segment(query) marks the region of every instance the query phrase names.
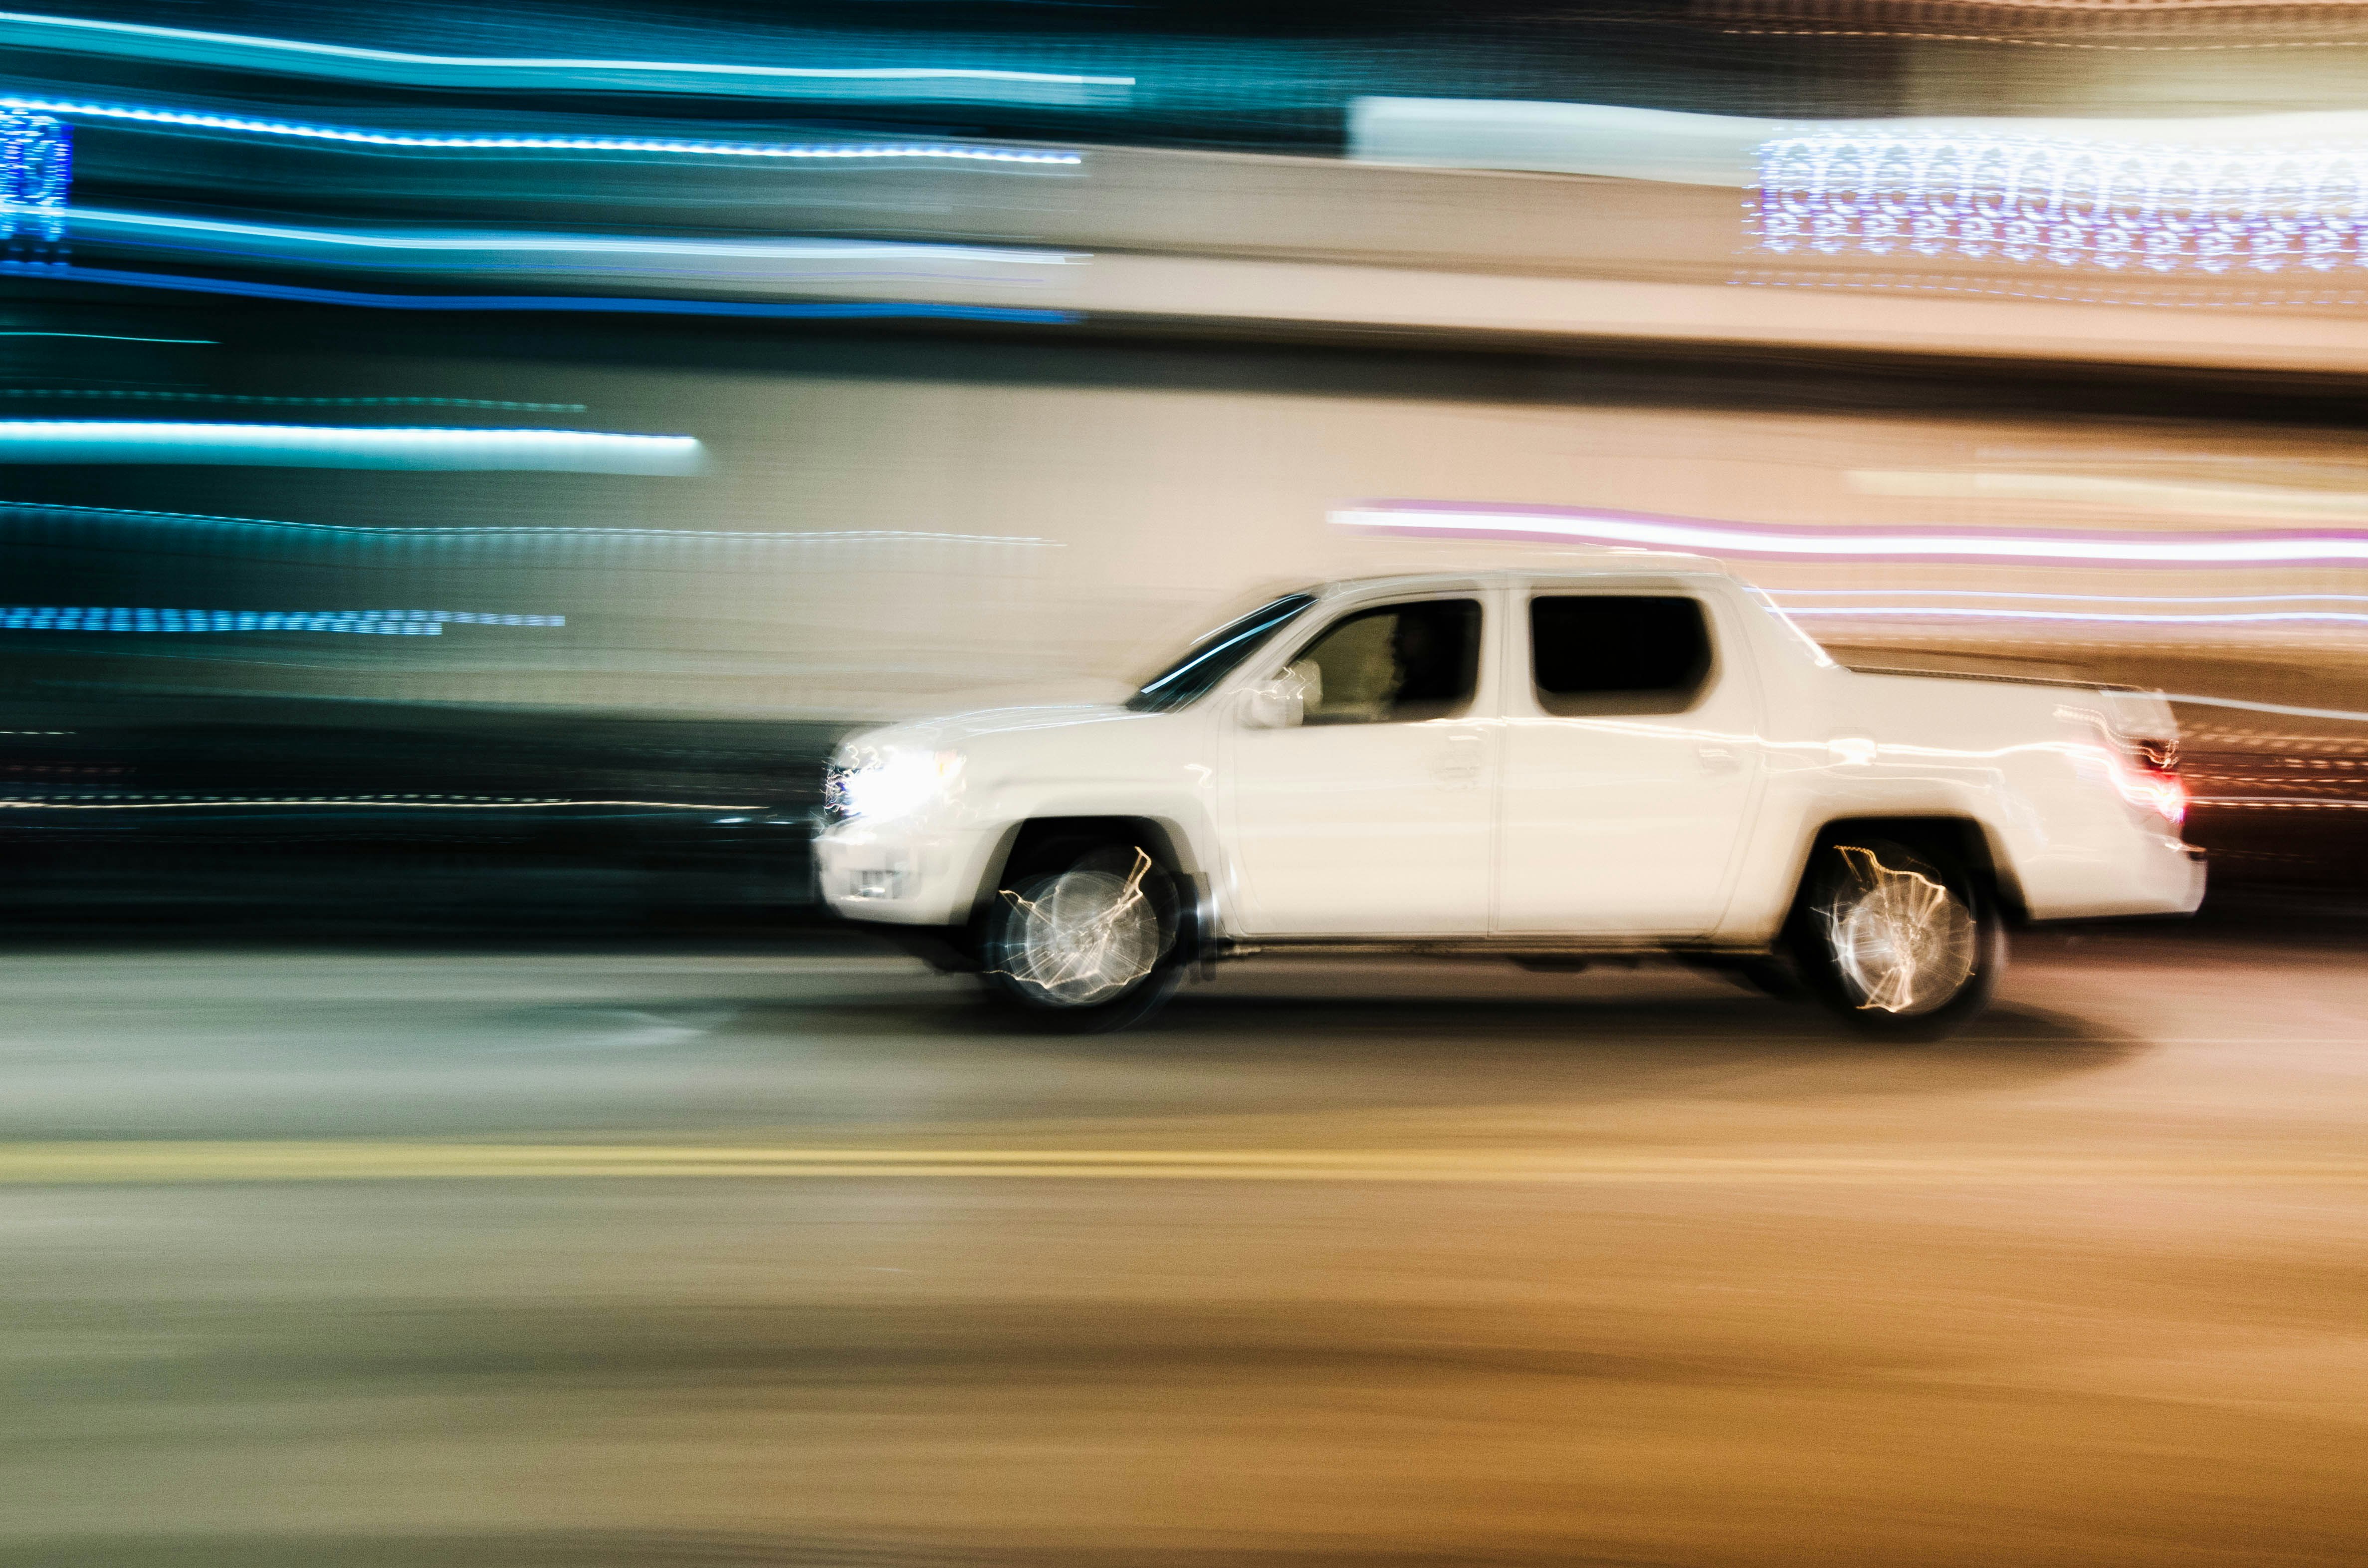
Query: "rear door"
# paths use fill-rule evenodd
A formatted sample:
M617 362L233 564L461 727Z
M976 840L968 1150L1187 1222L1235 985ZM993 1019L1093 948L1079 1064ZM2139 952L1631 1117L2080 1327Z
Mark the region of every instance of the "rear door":
M1518 589L1508 604L1501 784L1502 809L1494 929L1504 934L1635 935L1677 939L1709 933L1721 918L1761 767L1756 674L1732 654L1745 647L1724 606L1679 587L1663 590Z
M1225 716L1228 812L1245 928L1256 935L1307 937L1482 936L1487 931L1495 801L1494 615L1501 597L1473 590L1349 608L1267 659L1261 677L1296 672L1310 691L1303 723L1284 730L1247 728L1238 709Z

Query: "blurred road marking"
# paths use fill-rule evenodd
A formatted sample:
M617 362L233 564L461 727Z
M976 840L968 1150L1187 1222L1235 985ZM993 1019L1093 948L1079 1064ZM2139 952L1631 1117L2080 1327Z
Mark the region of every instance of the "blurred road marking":
M1309 1180L1553 1183L1794 1182L1831 1184L2177 1182L2224 1185L2368 1182L2368 1158L2242 1159L2099 1156L2089 1159L1941 1153L1925 1157L1829 1155L1699 1156L1645 1152L1588 1153L1523 1151L1282 1151L859 1149L631 1144L520 1144L371 1141L97 1141L0 1144L0 1184L179 1183L552 1177L679 1177L781 1178L868 1177L1287 1181Z

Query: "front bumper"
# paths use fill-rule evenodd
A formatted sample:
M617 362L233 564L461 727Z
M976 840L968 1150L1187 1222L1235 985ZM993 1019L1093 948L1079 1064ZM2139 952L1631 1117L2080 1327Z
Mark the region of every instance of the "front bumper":
M817 876L823 899L836 913L852 919L897 925L954 926L968 919L984 873L988 835L956 832L928 832L894 824L872 824L858 819L827 827L814 842Z

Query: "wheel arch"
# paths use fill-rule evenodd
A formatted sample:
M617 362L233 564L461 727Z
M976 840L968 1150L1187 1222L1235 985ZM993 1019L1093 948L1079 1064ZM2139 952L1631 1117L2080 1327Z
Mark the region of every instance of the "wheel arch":
M1794 892L1792 913L1797 915L1808 892L1808 881L1818 852L1854 835L1881 836L1952 856L1982 881L2011 925L2027 923L2028 908L2011 864L1987 825L1972 816L1944 812L1854 814L1826 819L1803 839L1794 858L1792 883Z
M1210 868L1202 865L1186 824L1156 814L1050 814L1022 819L1007 825L990 852L972 904L971 920L973 926L1015 868L1024 868L1031 858L1065 840L1122 840L1142 845L1187 891L1182 903L1188 918L1180 935L1190 957L1198 957L1208 933L1214 929Z

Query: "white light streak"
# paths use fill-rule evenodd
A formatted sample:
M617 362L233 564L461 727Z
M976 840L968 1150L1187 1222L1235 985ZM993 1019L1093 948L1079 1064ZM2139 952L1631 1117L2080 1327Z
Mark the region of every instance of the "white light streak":
M0 40L17 46L165 60L189 64L443 87L528 86L539 90L727 93L735 95L1075 102L1121 101L1134 82L1131 76L948 66L824 67L560 57L439 55L74 17L0 12Z
M624 256L709 259L760 259L779 264L856 261L1058 266L1089 259L1080 253L894 242L790 239L710 240L559 233L391 232L326 230L74 207L67 214L76 234L135 239L143 235L210 238L298 247L425 254Z
M535 471L681 475L701 472L705 450L692 437L531 429L401 428L123 421L0 420L0 462L89 463L167 463L444 471Z
M2368 624L2368 614L2354 612L2251 612L2211 614L2109 613L1963 607L1787 607L1783 612L1790 617L1905 618L1952 619L2001 619L2021 621L2169 625L2305 623Z
M1788 588L1770 591L1779 597L1929 597L2007 598L2021 600L2126 604L2368 603L2368 596L2338 594L2280 594L2192 597L2086 595L2013 590L1942 589L1827 589Z

